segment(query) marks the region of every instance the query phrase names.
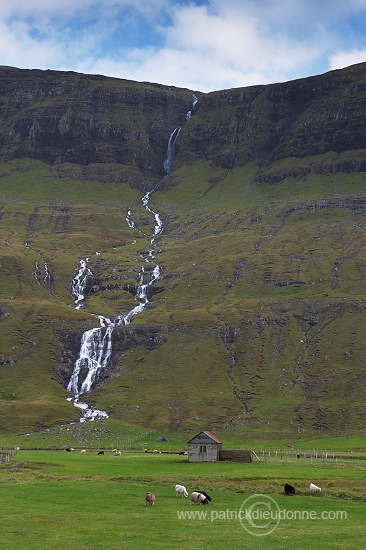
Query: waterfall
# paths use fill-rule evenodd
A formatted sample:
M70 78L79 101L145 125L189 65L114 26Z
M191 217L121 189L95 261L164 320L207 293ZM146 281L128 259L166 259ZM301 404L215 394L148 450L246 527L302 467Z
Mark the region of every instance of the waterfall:
M99 320L100 326L84 332L81 341L79 356L75 363L73 372L66 389L73 395L68 399L83 412L79 422L109 417L106 411L94 409L79 399L92 389L102 369L106 368L110 361L112 353L112 338L114 329L118 325L129 325L134 316L144 311L148 303L148 289L161 277L161 267L155 263L154 248L146 254L141 256L145 263L149 265L149 270L142 265L139 276L139 281L134 298L137 303L127 314L121 315L112 320L100 315L95 315ZM80 259L79 268L72 282L71 294L76 297L75 304L76 309L82 308L85 297L85 290L88 278L94 274L88 267L89 258ZM154 218L155 222L153 236L149 242L153 245L156 236L162 233L163 223L158 213L154 212L149 206L151 194L155 191L156 187L142 196L142 205ZM170 172L171 166L173 160L176 141L182 128L178 126L171 134L169 138L164 168L167 176ZM129 227L137 230L136 225L131 217L131 208L127 210L126 222ZM192 111L197 102L197 97L193 96ZM187 121L193 112L189 111L186 116Z
M148 270L143 264L140 271L139 281L135 295L136 306L131 309L127 314L118 316L113 321L101 315L96 315L100 322L100 326L87 331L82 335L79 357L75 363L72 375L66 388L74 395L68 399L82 411L80 422L108 417L107 412L94 409L79 399L92 389L102 369L106 368L110 362L112 351L112 337L114 329L117 325L129 325L133 317L143 311L149 302L148 297L148 288L160 277L161 268L155 263L153 268ZM90 258L80 259L79 269L72 282L72 293L76 298L76 309L83 307L84 294L88 277L94 275L87 265ZM155 223L154 230L154 235L161 233L163 226L160 216L148 206L152 190L144 195L142 199L142 204L145 209L154 216ZM154 250L149 250L146 256L141 257L150 266L154 260ZM126 220L129 227L137 229L131 218L131 213L129 209ZM153 243L154 237L150 241Z
M170 174L172 162L174 157L175 149L175 145L181 131L182 127L176 127L170 135L168 142L167 152L166 155L166 159L164 163L164 168L166 175ZM198 100L197 96L193 95L192 109L186 113L186 121L188 121L191 117Z
M84 293L86 286L88 277L92 275L91 270L86 266L90 258L80 259L80 265L79 270L73 280L72 285L71 291L72 295L76 297L75 304L76 309L80 309L84 306L81 302L85 299Z
M142 201L143 206L145 207L147 211L153 215L155 220L154 233L155 236L160 233L161 233L163 226L162 220L161 219L159 215L149 208L148 204L150 199L151 194L155 191L155 187L152 191L148 192L143 196ZM154 237L151 241L152 244L154 240Z
M53 278L52 273L46 261L43 264L43 278L42 276L41 267L40 269L39 262L35 261L35 268L33 274L34 278L38 285L42 286L48 290L50 292L54 291L53 290Z
M189 110L186 115L186 121L187 121L191 118L192 114L193 111L196 105L198 100L197 95L196 97L193 93L193 97L192 110Z
M177 127L171 134L169 138L167 150L167 157L164 163L164 168L167 175L169 175L171 168L172 161L174 156L175 146L176 141L181 131L181 127Z
M79 357L75 364L74 369L67 388L74 396L68 399L77 407L82 410L83 415L80 421L90 420L109 417L106 412L91 408L85 403L81 402L79 398L84 394L90 391L101 369L107 366L111 357L112 347L112 336L114 325L108 318L98 315L100 322L100 327L94 328L85 332L82 337Z
M47 263L45 261L44 264L44 275L43 282L45 287L50 291L52 291L53 284L53 279L51 271Z
M149 301L147 294L148 287L152 285L155 281L159 279L161 271L161 266L155 265L150 279L148 283L144 283L145 270L143 265L141 269L141 274L139 284L135 297L135 300L139 302L137 306L135 306L127 315L119 317L119 324L128 325L133 317L137 314L142 312L146 307Z
M39 269L39 264L36 260L35 264L35 268L33 273L34 279L37 283L37 284L41 286L40 278L41 274L40 267Z
M127 215L126 218L125 217L127 223L130 228L135 228L135 223L132 221L131 216L131 209L128 209Z

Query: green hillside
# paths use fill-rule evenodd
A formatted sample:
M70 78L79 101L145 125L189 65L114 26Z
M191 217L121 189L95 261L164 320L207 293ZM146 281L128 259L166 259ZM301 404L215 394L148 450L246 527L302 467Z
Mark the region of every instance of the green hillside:
M0 124L0 309L2 333L0 352L0 433L14 434L35 431L78 420L81 412L69 402L66 388L79 355L82 333L98 325L97 314L112 319L127 314L136 304L135 296L144 264L147 275L157 263L161 270L159 278L148 288L148 305L127 325L117 323L112 335L112 356L84 400L130 426L174 432L223 431L272 439L321 437L365 433L366 368L364 354L366 251L366 140L362 129L366 120L366 64L299 81L204 94L156 85L66 73L2 69ZM72 282L84 257L91 271L81 309L75 309ZM178 125L181 129L170 174L164 175L163 166L170 134ZM158 213L163 223L163 232L154 235L154 213ZM191 118L184 120L194 93L199 97ZM150 191L149 212L141 199ZM135 227L126 222L129 212Z

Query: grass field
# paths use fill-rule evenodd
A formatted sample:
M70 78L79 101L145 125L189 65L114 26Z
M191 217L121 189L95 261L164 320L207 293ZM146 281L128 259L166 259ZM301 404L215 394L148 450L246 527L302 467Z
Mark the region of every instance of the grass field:
M300 548L304 550L313 548L314 544L323 549L338 548L354 550L362 547L366 532L364 521L366 506L366 465L364 461L346 461L341 465L331 461L326 464L320 460L311 464L303 462L264 462L248 464L226 463L188 463L187 457L174 454L124 452L116 458L111 451L99 456L96 451L68 453L64 451L21 451L9 465L19 467L0 468L0 541L5 549L12 549L101 548L118 548L139 549L147 545L151 548L177 548L184 549L216 547L265 549ZM190 506L188 498L175 497L174 488L175 483L183 483L189 492L197 489L207 491L213 500L208 506ZM248 523L245 514L249 504L244 502L250 497L255 498L256 510L272 511L269 520L260 518ZM312 498L307 491L310 480L322 487L322 494ZM283 493L284 482L292 483L298 490L294 497L286 497ZM156 504L152 507L145 506L144 495L149 489L156 495Z

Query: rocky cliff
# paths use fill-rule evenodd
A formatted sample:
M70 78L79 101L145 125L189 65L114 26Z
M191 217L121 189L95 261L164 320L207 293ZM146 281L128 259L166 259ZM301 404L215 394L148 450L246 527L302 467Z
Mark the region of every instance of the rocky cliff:
M365 98L366 88L364 63L339 71L335 71L322 75L279 84L257 86L209 93L200 99L191 125L187 125L179 141L179 147L177 151L177 165L193 158L205 158L215 166L231 169L252 161L259 162L262 168L290 157L294 157L302 159L331 152L339 154L345 151L364 149L366 145L364 128L366 116ZM359 171L360 159L354 165L345 163L332 169L338 171ZM365 159L362 152L361 159L363 168Z
M163 167L168 139L172 129L182 124L192 105L192 91L154 84L130 82L96 75L90 76L68 72L21 70L4 67L0 69L0 161L25 157L42 161L54 165L73 163L89 168L84 175L88 177L88 171L98 178L98 170L92 170L90 164L105 164L101 177L104 181L113 178L114 174L108 173L108 166L113 163L137 168L145 177L152 176L156 178L164 174ZM83 175L76 171L75 178Z

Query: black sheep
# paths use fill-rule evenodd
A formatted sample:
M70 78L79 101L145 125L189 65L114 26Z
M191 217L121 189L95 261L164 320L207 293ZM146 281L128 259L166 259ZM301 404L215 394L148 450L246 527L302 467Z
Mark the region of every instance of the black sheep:
M284 489L285 495L294 495L295 493L295 488L291 485L286 483L284 486Z

